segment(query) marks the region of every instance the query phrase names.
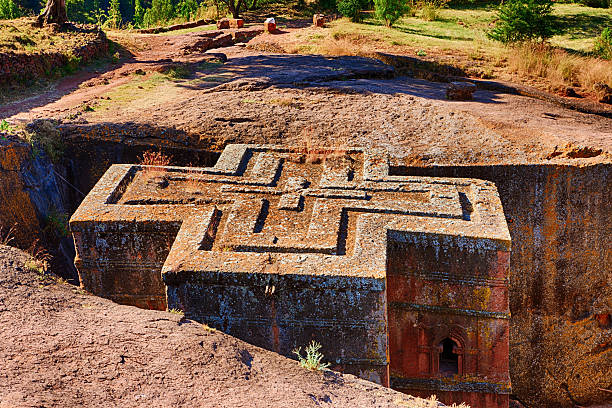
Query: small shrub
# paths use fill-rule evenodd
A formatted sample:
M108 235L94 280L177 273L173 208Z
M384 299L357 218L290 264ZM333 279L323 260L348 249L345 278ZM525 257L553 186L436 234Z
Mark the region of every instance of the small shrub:
M65 237L69 236L69 232L68 221L69 217L67 213L60 212L55 208L51 208L49 212L46 217L46 225L44 230L51 232L60 237Z
M172 308L174 309L169 309L169 311L170 313L179 315L184 316L184 311L181 311L183 310Z
M15 128L8 123L5 119L2 119L0 122L0 131L11 133L15 131Z
M323 370L329 367L331 365L328 363L322 363L321 361L324 356L318 351L322 346L317 342L313 340L305 349L307 355L303 356L301 354L301 347L294 349L293 352L298 357L299 365L304 368L311 370Z
M145 9L143 6L143 0L135 0L134 7L134 11L133 24L137 27L141 27L143 23L143 18L145 13Z
M39 155L42 149L48 156L52 162L57 163L62 158L65 147L60 133L55 122L50 120L40 120L35 126L31 126L25 133L25 139L32 147L32 152L35 157Z
M52 258L50 254L41 246L39 239L36 239L31 245L28 249L27 252L31 255L32 259L25 263L25 267L29 270L38 274L39 275L39 279L43 284L47 284L53 282L51 275L47 272L49 268L49 263Z
M439 16L438 14L439 10L443 8L448 4L450 0L425 0L420 4L421 10L421 19L428 21L433 21L437 20Z
M101 9L102 8L98 8L93 11L93 16L94 20L98 26L103 26L106 21L108 17L108 15L105 10Z
M111 0L109 5L107 18L103 25L105 28L116 29L121 28L122 22L122 18L120 8L120 0Z
M203 19L208 20L219 20L221 13L220 9L222 5L221 4L217 5L209 5L204 2L202 2L199 6L194 17L195 20Z
M67 64L64 66L62 71L66 74L70 74L75 73L78 69L82 61L82 58L71 53L67 55Z
M146 10L143 19L143 26L150 27L160 23L169 21L175 17L175 11L171 0L153 0L150 8Z
M553 4L552 0L508 0L499 7L497 25L488 33L488 37L506 44L526 41L539 40L544 41L551 37L555 32L555 23L552 14L552 10Z
M197 15L198 6L198 2L195 0L180 0L176 7L176 15L183 18L183 19L188 20L193 16Z
M406 14L409 10L409 6L405 0L374 0L375 10L376 16L380 19L384 21L386 26L390 27L398 20Z
M164 73L168 76L175 79L182 79L190 77L192 73L190 69L187 67L183 65L173 65L169 67L168 68Z
M171 156L165 155L160 152L149 151L145 151L139 159L139 165L166 166L170 165L171 161Z
M22 11L13 0L0 0L0 19L15 19L24 15Z
M437 9L427 4L424 4L421 9L421 18L426 21L435 21L438 17L438 13Z
M339 0L337 4L338 11L344 16L350 18L351 21L356 22L360 22L362 19L362 12L365 8L366 4L364 0Z
M594 51L595 55L605 59L612 59L612 27L605 27L600 36L596 39L594 47Z

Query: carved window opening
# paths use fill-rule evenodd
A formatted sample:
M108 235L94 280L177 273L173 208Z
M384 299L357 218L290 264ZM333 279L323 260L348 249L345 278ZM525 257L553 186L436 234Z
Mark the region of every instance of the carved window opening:
M459 374L459 348L456 342L449 338L445 338L439 345L439 372L441 376L447 377L451 377L455 375Z

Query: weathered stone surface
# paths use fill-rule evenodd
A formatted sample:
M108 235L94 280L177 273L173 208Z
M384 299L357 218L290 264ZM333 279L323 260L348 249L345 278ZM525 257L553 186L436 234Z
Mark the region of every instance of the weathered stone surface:
M451 82L448 86L446 90L446 95L447 99L452 100L471 100L473 94L476 90L476 85L472 83L466 82Z
M230 28L242 28L244 25L244 20L242 19L231 19L230 18L229 23Z
M183 54L188 54L196 52L204 52L210 49L231 46L236 43L248 41L264 31L260 28L243 28L239 29L232 29L228 31L223 30L205 31L194 34L189 40L184 43L180 43L176 44Z
M313 17L313 25L316 27L323 27L325 23L325 16L322 14L314 14Z
M260 346L286 354L314 339L322 343L327 356L336 368L408 392L442 391L446 402L468 400L476 407L507 407L510 388L508 373L508 279L510 240L496 188L492 183L478 180L391 176L386 154L361 149L305 151L262 145L229 145L213 168L192 168L115 165L110 168L70 220L77 250L76 264L85 289L124 303L153 307L181 308L189 318L201 321ZM453 343L448 369L446 343Z
M397 171L396 174L448 177L486 178L497 185L512 239L510 290L511 327L510 332L510 371L513 393L528 406L549 408L583 406L602 406L609 402L610 395L601 389L608 389L612 375L612 327L607 322L607 316L612 315L612 249L609 240L611 234L612 216L610 205L612 194L612 167L608 163L589 166L542 165L457 166L422 168L417 171Z
M224 19L220 19L216 24L217 24L217 29L229 29L230 27L230 20L225 18Z
M274 19L272 18L268 18L264 23L264 31L268 33L274 33L276 30L276 24Z

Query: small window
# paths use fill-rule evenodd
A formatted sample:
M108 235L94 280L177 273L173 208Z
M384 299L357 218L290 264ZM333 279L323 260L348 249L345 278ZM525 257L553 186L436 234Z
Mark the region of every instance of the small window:
M459 357L457 353L457 345L452 339L446 338L440 343L439 366L439 371L442 376L449 377L453 376L459 373Z

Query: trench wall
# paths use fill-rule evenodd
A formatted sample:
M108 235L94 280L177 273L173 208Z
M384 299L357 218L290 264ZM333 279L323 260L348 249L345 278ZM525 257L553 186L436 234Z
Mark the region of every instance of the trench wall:
M395 167L394 174L481 178L495 182L503 204L512 240L510 291L511 326L510 331L510 369L514 396L529 407L566 407L610 402L610 394L598 389L610 389L612 384L612 329L610 318L612 309L612 164L600 164L591 166L531 165L457 166L424 168L412 167Z
M30 145L21 141L4 138L0 140L0 226L5 232L13 226L11 245L26 249L32 244L34 240L59 231L49 231L50 217L57 217L65 211L64 206L66 199L62 194L61 187L58 183L53 164L42 151L34 152ZM66 235L66 241L71 242Z

